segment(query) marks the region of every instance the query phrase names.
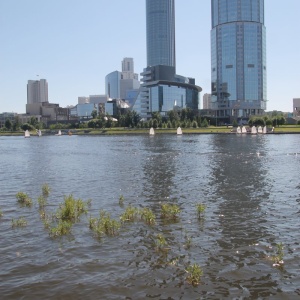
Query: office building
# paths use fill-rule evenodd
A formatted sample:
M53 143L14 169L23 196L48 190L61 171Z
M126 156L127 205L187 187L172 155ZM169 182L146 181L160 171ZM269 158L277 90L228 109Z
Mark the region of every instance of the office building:
M140 86L140 83L138 79L138 74L134 73L134 65L133 58L125 57L121 63L122 67L122 72L116 71L109 73L105 78L105 91L108 98L113 99L119 99L128 100L128 94L133 90L138 90Z
M28 80L27 89L27 104L40 103L44 102L48 102L48 84L46 79L41 79L39 80Z
M211 79L212 107L215 111L216 116L219 120L219 124L229 122L235 119L246 119L253 115L261 115L266 108L267 97L266 80L266 29L264 23L264 0L211 0L212 18L211 41Z
M175 5L174 0L146 0L146 31L147 53L147 66L165 65L168 66L176 67L175 48Z
M203 109L211 109L211 94L205 93L203 96Z
M294 98L293 101L293 116L299 118L300 116L300 98Z
M189 108L196 112L199 104L199 93L202 89L195 85L195 79L176 74L175 45L175 0L146 0L146 7L147 61L147 66L141 74L142 78L142 85L139 93L133 105L133 109L138 112L143 119L147 119L151 118L153 112L158 112L163 116L167 116L168 111L175 109L178 110L185 108Z

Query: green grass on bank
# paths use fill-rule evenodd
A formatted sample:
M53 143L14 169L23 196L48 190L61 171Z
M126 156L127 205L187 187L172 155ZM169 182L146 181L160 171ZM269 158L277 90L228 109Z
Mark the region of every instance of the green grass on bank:
M117 128L91 129L92 128L82 129L71 129L72 135L107 135L130 134L149 134L149 129L145 128L121 128L117 127ZM212 134L227 133L231 133L232 129L225 126L220 126L216 127L214 126L210 126L206 128L203 127L199 128L182 128L183 134ZM300 125L283 125L274 129L274 133L300 133ZM24 136L24 132L22 131L13 132L11 131L0 131L0 136ZM155 130L155 134L176 134L176 129L173 128L169 129L165 129L157 128ZM56 132L46 129L41 131L43 135L54 135ZM30 132L32 137L37 136L37 132L34 131ZM68 130L64 130L62 133L63 135L67 135Z

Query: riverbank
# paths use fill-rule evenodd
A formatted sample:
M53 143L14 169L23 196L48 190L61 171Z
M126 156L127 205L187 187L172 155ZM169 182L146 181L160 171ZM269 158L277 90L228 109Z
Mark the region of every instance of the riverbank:
M132 135L149 134L149 129L133 128L107 128L103 129L70 129L71 135L121 135L119 134L128 135ZM220 126L218 127L212 126L204 128L182 128L183 134L230 134L235 134L234 129L226 126ZM276 127L272 133L273 134L300 134L300 125L284 125L286 126ZM159 128L155 130L155 134L176 134L176 129L163 129ZM25 132L21 131L14 132L8 131L6 132L0 132L0 136L23 136ZM42 135L55 135L56 131L46 129L42 131ZM62 130L62 135L68 135L70 130L66 129L67 130ZM30 136L37 136L37 132L32 131Z

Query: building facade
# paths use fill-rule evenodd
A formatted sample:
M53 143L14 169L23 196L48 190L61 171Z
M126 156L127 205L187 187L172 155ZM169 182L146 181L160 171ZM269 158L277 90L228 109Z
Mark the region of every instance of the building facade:
M37 103L48 102L48 84L46 79L42 79L38 80L28 80L27 89L27 104Z
M146 30L147 52L147 66L164 65L169 66L176 67L175 46L175 7L174 0L146 0Z
M205 93L203 96L203 109L211 109L211 94Z
M120 99L127 100L127 95L129 91L134 90L138 90L140 86L140 83L138 79L138 74L134 72L134 65L133 58L125 57L122 62L122 72L116 71L109 73L105 78L105 90L107 97L113 99Z
M300 118L300 98L294 98L293 101L293 116L297 118Z
M199 99L199 93L202 89L195 85L195 79L176 74L175 43L175 0L146 0L146 14L147 66L141 74L142 78L142 83L139 94L134 102L133 109L138 112L143 119L147 119L151 118L153 112L159 112L162 116L166 116L168 111L175 109L178 110L185 108L189 108L194 111L198 111Z
M212 107L215 111L216 117L222 122L229 122L235 119L249 118L250 115L259 115L263 113L266 108L267 97L266 78L266 29L264 23L264 0L211 0L212 19L211 42L211 79Z

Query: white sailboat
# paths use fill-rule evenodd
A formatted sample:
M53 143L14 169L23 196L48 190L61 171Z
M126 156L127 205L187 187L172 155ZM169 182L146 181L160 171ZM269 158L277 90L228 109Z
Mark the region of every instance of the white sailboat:
M256 126L252 126L251 130L251 134L257 134L257 130Z
M247 131L245 126L242 126L241 134L242 133L244 133L242 134L247 133Z
M263 130L261 126L260 125L257 129L257 133L261 133L259 134L263 133Z
M150 135L154 135L155 133L153 127L151 127L149 133Z
M54 135L58 136L61 136L62 134L60 129L57 134Z
M40 131L39 129L37 133L40 138L42 135L41 129Z
M267 132L267 127L265 125L263 128L263 134L266 134Z
M240 125L239 127L238 125L236 133L239 134L241 134L242 133Z
M30 134L28 130L26 130L24 134L25 139L26 138L30 138Z
M182 135L182 131L181 127L178 127L177 130L177 135Z

